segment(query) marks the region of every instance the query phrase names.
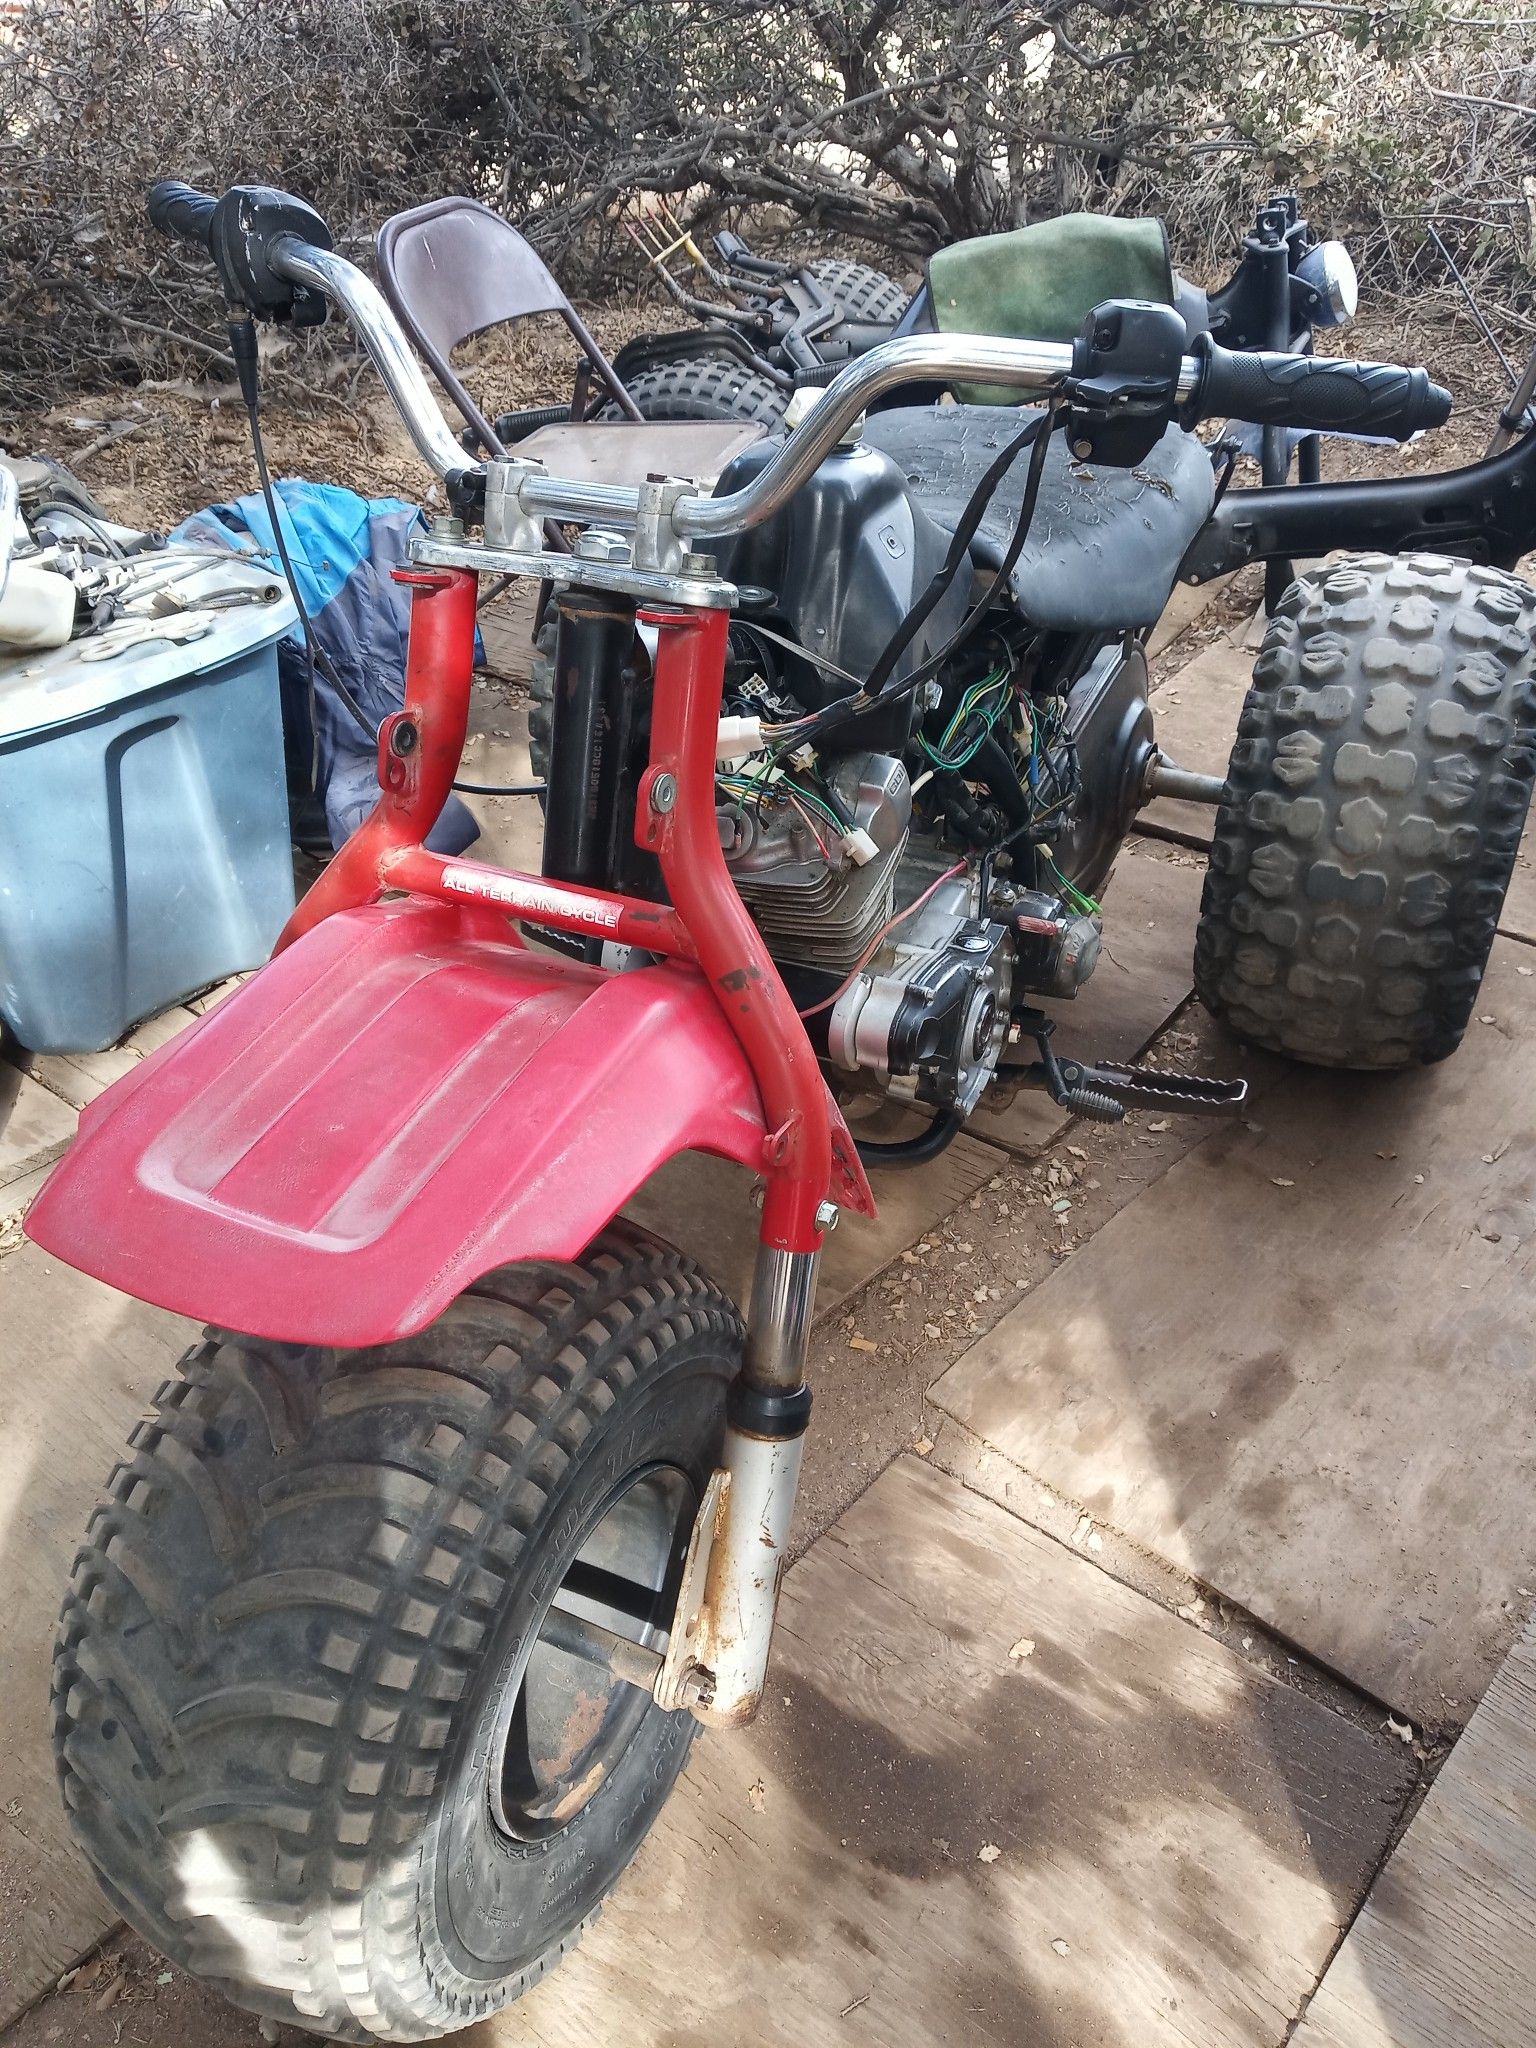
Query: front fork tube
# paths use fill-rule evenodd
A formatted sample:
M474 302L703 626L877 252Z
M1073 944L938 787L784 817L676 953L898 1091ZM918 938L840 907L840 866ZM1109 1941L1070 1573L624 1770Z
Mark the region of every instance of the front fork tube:
M757 1255L744 1366L729 1390L725 1439L703 1585L703 1603L690 1653L709 1674L710 1684L689 1704L696 1717L711 1725L739 1725L753 1718L761 1701L811 1405L804 1369L812 1318L819 1252L793 1252L762 1244Z

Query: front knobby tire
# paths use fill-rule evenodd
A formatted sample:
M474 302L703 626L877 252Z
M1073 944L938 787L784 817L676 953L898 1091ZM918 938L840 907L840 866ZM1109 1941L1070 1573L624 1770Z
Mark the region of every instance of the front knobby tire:
M61 1782L73 1827L114 1906L170 1958L253 2011L353 2042L426 2040L477 2021L521 1993L570 1948L650 1828L685 1760L695 1726L545 1639L551 1598L647 1642L665 1625L695 1507L719 1452L726 1382L739 1356L742 1327L731 1303L678 1253L633 1229L614 1225L578 1263L505 1267L478 1281L420 1336L360 1352L282 1345L214 1332L192 1349L132 1437L75 1564L55 1656L53 1723Z
M1442 1060L1458 1047L1477 1001L1536 778L1536 594L1508 573L1432 555L1369 555L1321 568L1290 586L1269 625L1238 728L1224 802L1218 811L1196 942L1195 987L1204 1005L1252 1043L1319 1066L1387 1071Z

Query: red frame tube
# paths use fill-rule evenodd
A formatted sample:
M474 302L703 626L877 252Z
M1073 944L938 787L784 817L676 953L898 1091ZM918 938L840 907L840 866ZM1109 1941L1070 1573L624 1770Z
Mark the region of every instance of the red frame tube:
M435 855L423 846L450 793L465 741L474 655L478 577L472 570L397 570L413 591L403 710L385 720L379 735L380 802L300 902L277 944L280 951L332 913L374 901L387 890L400 890L484 909L698 963L747 1059L761 1092L765 1118L762 1244L790 1252L815 1252L823 1240L820 1212L828 1197L872 1215L875 1206L861 1164L829 1097L809 1038L762 939L734 887L720 846L715 809L715 748L729 621L724 609L647 610L640 616L657 630L651 760L640 787L635 840L657 854L671 903L664 905ZM505 922L506 943L521 943Z
M816 1218L832 1181L833 1157L826 1088L806 1032L759 932L735 889L721 848L715 806L715 754L729 622L725 610L643 610L640 619L658 630L650 764L640 785L636 838L657 853L669 896L694 940L701 965L758 1080L770 1135L765 1144L768 1179L760 1241L777 1249L802 1252L819 1250L824 1233ZM664 776L675 784L675 803L662 810L655 799Z

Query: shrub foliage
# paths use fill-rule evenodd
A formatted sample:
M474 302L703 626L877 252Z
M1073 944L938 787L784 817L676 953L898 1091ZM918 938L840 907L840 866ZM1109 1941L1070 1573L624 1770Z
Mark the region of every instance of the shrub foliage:
M203 265L150 236L142 196L155 176L181 175L219 188L240 177L288 185L317 202L344 244L362 243L389 211L450 189L472 191L507 210L577 285L593 285L634 257L616 226L637 195L662 194L702 224L747 212L873 246L898 268L946 241L1074 208L1165 213L1185 262L1221 268L1257 197L1276 184L1299 187L1312 214L1349 236L1368 267L1403 281L1440 265L1428 221L1507 305L1529 286L1536 183L1526 175L1536 124L1529 29L1497 0L1043 0L800 0L300 0L24 0L0 28L0 377L15 397L51 397L70 384L178 370L218 357L218 307Z

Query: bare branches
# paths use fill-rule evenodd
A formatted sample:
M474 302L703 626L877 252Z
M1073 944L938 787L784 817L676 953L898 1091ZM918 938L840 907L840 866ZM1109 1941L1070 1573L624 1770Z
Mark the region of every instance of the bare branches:
M1528 36L1487 1L1311 0L522 0L201 0L52 0L23 10L0 57L0 386L26 397L76 383L223 364L221 306L204 268L149 237L142 209L144 188L167 173L221 185L243 176L290 184L316 201L344 243L362 248L385 214L448 189L475 192L506 208L575 285L604 281L632 259L618 222L639 194L666 194L702 225L749 211L758 227L815 230L917 260L942 243L1072 208L1165 214L1184 260L1209 270L1226 260L1262 188L1295 184L1314 215L1350 233L1366 262L1427 287L1441 275L1427 228L1435 224L1467 275L1528 290L1536 234L1520 179L1529 140Z

